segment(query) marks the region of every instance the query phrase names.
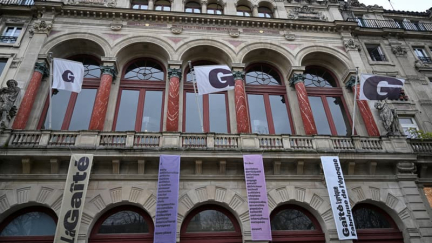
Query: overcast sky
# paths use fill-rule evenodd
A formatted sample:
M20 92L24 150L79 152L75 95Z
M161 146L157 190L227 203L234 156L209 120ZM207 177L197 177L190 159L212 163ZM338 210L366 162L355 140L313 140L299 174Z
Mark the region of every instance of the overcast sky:
M432 7L432 0L391 0L391 4L392 4L395 10L415 11L422 12L423 12ZM359 2L363 3L366 5L372 5L376 4L382 6L386 9L392 9L388 0L359 0Z

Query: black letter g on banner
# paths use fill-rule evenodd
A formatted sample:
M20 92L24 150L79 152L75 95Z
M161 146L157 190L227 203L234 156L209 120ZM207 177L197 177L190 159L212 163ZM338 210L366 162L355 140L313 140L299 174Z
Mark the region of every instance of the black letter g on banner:
M234 79L232 75L232 72L229 70L218 68L214 69L209 72L209 81L211 85L215 88L224 88L228 86L234 86L235 84Z
M363 88L363 92L366 97L370 100L383 100L387 98L390 100L394 100L398 99L403 85L403 82L395 78L379 76L372 76L365 80Z
M67 70L63 72L62 77L63 81L65 82L69 82L73 83L75 78L73 72L69 70Z

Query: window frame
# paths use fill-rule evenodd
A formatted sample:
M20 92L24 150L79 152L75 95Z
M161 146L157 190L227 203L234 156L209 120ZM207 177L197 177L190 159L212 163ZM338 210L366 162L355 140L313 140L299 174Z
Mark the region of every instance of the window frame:
M415 52L415 57L419 60L424 63L432 63L432 60L426 48L424 47L418 46L414 46L412 47L414 54ZM422 55L419 55L420 54Z
M21 32L14 43L8 43L0 42L0 46L7 46L20 47L21 42L28 29L28 26L31 20L30 19L18 18L7 18L0 21L2 36L5 31L7 27L21 27Z
M49 208L42 206L30 206L17 211L11 214L4 219L0 224L0 232L2 232L4 228L16 218L27 213L34 212L39 212L44 213L51 217L57 225L58 221L57 215ZM32 242L45 243L49 243L53 242L55 235L50 236L0 236L0 242L10 243L13 242L21 243L24 242Z
M167 12L171 11L172 3L170 1L166 0L159 0L154 3L154 10L157 11L163 11ZM160 2L165 2L170 4L168 5L169 4L164 5L160 5ZM156 9L159 7L161 7L161 9ZM159 5L158 3L159 1Z
M368 54L368 57L371 61L380 63L385 62L389 62L388 57L385 53L383 49L380 44L370 43L365 43L365 47ZM372 54L373 51L377 50L379 57L382 59L380 60L376 60L376 56L373 57ZM374 50L369 51L371 50L368 48L372 47L372 49L374 45Z
M326 68L320 66L312 65L306 67L305 73L310 69L317 69L315 68L321 69L329 73L333 78L337 87L305 87L307 96L316 97L320 97L322 101L327 120L328 121L331 133L330 136L352 136L353 134L349 135L337 135L337 131L328 102L326 97L339 97L342 102L343 109L348 119L349 124L347 124L351 130L352 128L352 118L349 111L344 98L343 91L335 74ZM358 134L354 130L354 135ZM314 119L315 123L316 121L315 117Z
M224 8L221 4L217 3L210 3L207 5L207 9L206 13L208 14L215 15L223 15L224 13ZM210 6L215 5L216 5L216 8L213 8ZM209 13L209 11L210 11L212 10L215 12L213 13ZM220 13L217 13L217 11L220 11ZM220 10L219 8L220 6Z
M147 91L162 91L160 126L160 130L155 132L159 132L163 131L164 109L165 102L166 82L166 67L159 61L155 59L143 57L131 60L125 65L124 65L120 81L116 104L115 109L113 122L112 127L112 131L117 131L116 128L119 110L121 102L121 96L123 90L135 90L139 92L138 102L135 121L134 131L138 132L142 132L142 127L141 127L144 114L145 96ZM135 62L141 61L142 60L151 61L157 63L161 68L163 72L163 76L164 80L158 81L139 80L135 80L125 79L126 69Z
M79 94L74 92L71 92L70 96L62 122L60 130L69 130L70 125L77 99ZM100 78L84 78L82 86L82 89L96 89L95 102L99 89L102 73ZM38 124L38 129L42 129L45 122L48 117L48 112L50 99L48 93ZM65 59L70 60L78 58L86 58L91 59L95 61L101 65L101 61L95 57L90 55L77 55L65 58ZM90 118L92 117L94 112L95 112L94 107L94 102L93 107ZM88 129L90 125L90 119L89 124ZM48 127L44 129L49 129Z
M252 133L252 123L249 110L249 105L248 94L263 95L264 102L266 115L267 124L268 124L269 135L276 134L271 106L269 98L270 95L283 95L287 109L288 120L290 125L291 131L291 135L295 135L296 132L291 113L289 101L286 88L283 77L280 72L277 68L267 63L260 62L248 65L245 69L245 79L248 71L254 67L258 66L263 65L275 71L279 77L281 84L279 85L261 85L247 84L245 80L245 84L246 102L251 131Z
M180 233L180 241L183 243L200 243L204 241L208 243L218 243L226 241L227 242L236 242L238 239L241 243L243 237L239 223L233 214L228 210L220 206L212 204L213 205L206 205L200 206L191 211L185 218L182 223ZM207 210L214 210L218 211L222 213L229 218L234 227L235 231L233 232L186 232L188 226L193 217L201 212Z
M149 214L143 209L139 207L130 205L123 205L121 206L115 207L107 211L98 219L94 225L88 238L88 243L103 242L113 242L120 241L124 243L131 242L135 242L152 243L154 235L154 226L153 221ZM144 219L147 224L149 229L149 233L135 233L125 234L127 233L99 234L98 232L103 222L110 216L121 211L132 211L138 213Z
M259 6L258 9L258 16L256 17L265 18L273 18L274 12L269 8L265 6Z
M244 5L240 5L236 7L236 15L238 16L247 17L251 17L253 15L252 10L249 6ZM249 9L248 13L247 11L242 11L244 10L239 11L240 6L241 7L244 7ZM245 13L247 13L250 15L245 15ZM242 15L239 15L239 13L242 13Z
M187 13L198 13L198 14L202 12L202 7L200 3L195 1L189 1L185 3L184 12ZM187 10L192 10L190 11ZM194 5L196 6L193 6ZM196 10L198 11L195 11Z
M403 134L408 138L416 139L416 137L414 137L410 134L406 134L404 128L409 128L407 129L414 128L418 131L421 129L419 127L414 116L399 116L398 119L400 125L402 129ZM402 124L400 120L401 119L409 119L413 122L412 126L411 124Z
M138 0L134 0L136 1L132 1L131 5L131 9L138 10L148 10L148 1ZM134 6L137 6L138 4L139 8L134 8ZM140 7L144 6L147 8L142 8ZM145 3L147 4L144 4Z
M325 235L317 219L306 209L300 206L292 204L285 204L278 207L273 210L270 214L270 223L278 213L284 210L291 209L298 210L306 216L311 220L315 228L314 230L272 230L272 242L294 242L325 243Z

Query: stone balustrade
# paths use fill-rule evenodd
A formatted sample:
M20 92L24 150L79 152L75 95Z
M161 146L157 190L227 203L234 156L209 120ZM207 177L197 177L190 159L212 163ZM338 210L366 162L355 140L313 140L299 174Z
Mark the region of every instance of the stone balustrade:
M403 136L383 137L362 137L358 136L348 137L343 137L320 135L309 136L295 135L229 134L201 133L175 133L171 132L151 133L146 133L130 131L126 132L71 131L59 131L39 130L35 131L25 130L7 130L0 130L0 146L10 148L51 148L68 147L78 149L114 149L118 148L139 149L167 149L190 150L230 150L253 151L303 151L326 152L363 152L386 153L411 153L415 152L432 153L432 142L410 141Z

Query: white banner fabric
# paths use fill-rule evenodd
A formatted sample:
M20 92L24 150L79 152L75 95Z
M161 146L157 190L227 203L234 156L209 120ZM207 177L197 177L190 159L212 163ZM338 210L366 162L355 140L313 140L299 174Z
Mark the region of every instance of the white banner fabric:
M234 77L233 77L231 69L226 65L212 65L208 66L196 66L194 67L196 79L198 90L198 94L200 95L230 90L234 89L235 85Z
M339 239L342 240L357 239L357 235L351 208L349 198L344 179L342 169L340 165L339 158L336 156L321 156L321 160L326 182L332 210L335 223Z
M80 62L73 61L62 59L54 58L53 75L53 81L52 88L55 89L65 90L73 92L80 93L84 77L84 65Z
M400 93L405 81L404 79L400 79L392 77L380 76L376 75L362 74L360 80L360 90L359 95L360 93L359 100L383 100L387 99L391 100L395 100L399 99Z
M85 201L93 159L93 154L72 154L69 167L64 191L55 236L54 242L59 243L63 242L70 243L74 243L78 241L78 233L80 226L81 219L84 207Z

